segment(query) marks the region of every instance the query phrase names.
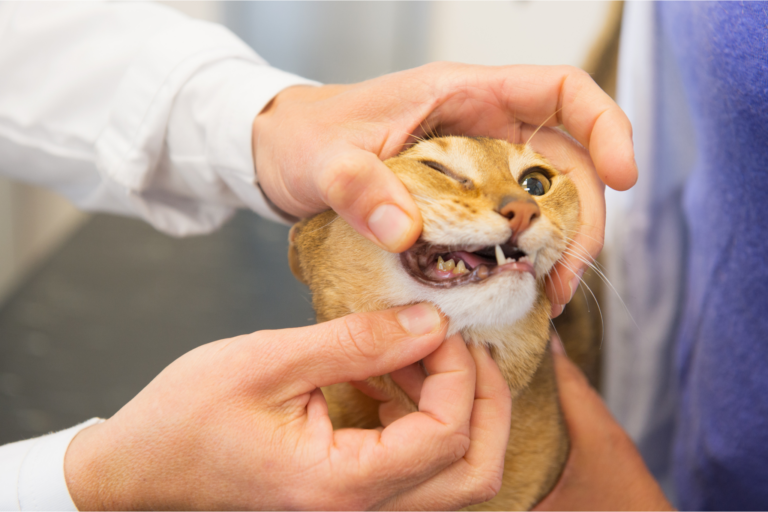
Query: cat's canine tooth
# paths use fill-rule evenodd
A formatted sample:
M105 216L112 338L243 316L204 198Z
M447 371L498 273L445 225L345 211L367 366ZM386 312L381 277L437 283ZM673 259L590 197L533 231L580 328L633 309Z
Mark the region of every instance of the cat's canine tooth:
M445 263L441 256L438 256L437 265L437 269L442 271L445 270Z
M456 275L459 275L467 273L468 271L463 260L459 260L458 264L457 264L452 273Z
M502 265L506 263L506 260L503 252L498 243L495 247L495 253L498 265Z

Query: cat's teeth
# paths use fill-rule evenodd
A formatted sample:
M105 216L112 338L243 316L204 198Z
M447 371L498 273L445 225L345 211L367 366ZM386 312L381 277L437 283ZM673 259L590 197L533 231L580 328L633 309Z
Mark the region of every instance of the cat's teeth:
M459 275L467 273L468 271L463 260L459 260L458 264L457 264L452 273L456 275Z
M438 256L437 267L438 270L443 271L450 272L454 269L456 265L453 259L448 260L447 262L443 260L441 256Z
M516 261L511 258L507 258L506 261L506 263L514 263L512 262Z
M495 253L498 265L502 265L506 263L503 251L502 250L499 245L495 245Z
M455 263L453 259L448 260L447 262L443 260L441 256L438 256L437 266L437 270L451 272L455 267Z

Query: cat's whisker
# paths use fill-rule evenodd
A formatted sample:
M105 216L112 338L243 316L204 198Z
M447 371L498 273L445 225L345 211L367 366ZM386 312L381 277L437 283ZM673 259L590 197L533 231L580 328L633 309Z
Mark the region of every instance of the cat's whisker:
M583 237L588 238L592 240L600 245L604 245L604 238L603 240L599 240L578 230L565 230L567 234L568 233L576 233ZM570 236L569 239L571 239Z
M582 255L576 252L571 249L567 248L563 253L564 254L569 255L580 261L596 272L606 283L610 285L610 282L605 274L594 262L590 261Z
M596 258L592 257L588 250L584 246L578 242L573 238L566 236L566 241L570 244L572 244L579 247L574 247L572 246L568 248L574 251L578 249L584 252L581 254L592 262L599 268L605 272L606 270L605 268Z
M571 252L573 255L577 255L587 260L596 268L600 270L605 273L607 271L603 265L596 259L589 254L586 249L573 246L569 246L566 250Z
M424 121L429 129L429 131L425 132L425 133L429 134L429 138L431 138L435 136L436 135L435 130L429 123L429 122L428 118L424 118L423 122ZM421 123L420 121L420 125L421 127Z
M579 284L587 288L594 300L597 306L601 321L601 338L600 347L601 349L604 340L605 334L605 324L604 319L599 302L596 297L590 286L582 279ZM574 270L567 265L565 263L564 266L573 272ZM588 306L588 300L585 293L584 295ZM583 293L583 287L582 290Z
M409 137L416 139L416 142L407 142L404 144L414 144L414 145L421 142L426 142L427 139L424 138L409 132L403 131L401 132L405 134ZM422 129L423 131L423 127L420 126Z
M526 147L532 139L538 132L550 119L558 114L562 109L562 108L558 109L554 112L541 123L535 130L525 143Z
M554 270L557 275L560 286L562 287L563 282L558 269L556 265L555 267L553 267Z
M565 347L563 343L562 344L562 339L559 334L552 318L549 318L549 320L553 330L560 340L561 346L563 347L563 351L565 351Z
M433 205L437 205L441 204L441 201L421 195L417 194L412 194L412 197L417 200L424 203Z
M589 252L581 243L576 242L576 236L570 236L569 234L575 233L584 237L589 238L594 241L600 243L598 240L576 230L564 230L565 234L564 235L568 242L572 242L580 246L585 252L589 254ZM591 258L591 253L590 256Z
M319 231L327 227L328 227L339 219L341 218L338 214L336 217L329 222L324 225L319 227L314 230L307 232L309 233L313 233L317 231Z
M563 254L568 254L586 265L594 271L601 279L605 284L609 286L622 305L625 311L630 318L637 329L640 330L639 326L630 311L627 305L614 286L603 272L594 265L579 255L573 253L566 249ZM566 266L562 259L559 262Z

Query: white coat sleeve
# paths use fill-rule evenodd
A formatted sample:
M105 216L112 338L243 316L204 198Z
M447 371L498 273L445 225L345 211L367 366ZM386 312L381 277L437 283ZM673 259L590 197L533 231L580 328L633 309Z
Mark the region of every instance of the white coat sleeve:
M256 53L226 29L218 25L190 19L169 8L154 4L0 2L0 174L56 190L83 209L142 217L159 230L178 236L211 232L228 219L236 208L249 208L277 221L257 185L251 149L251 126L254 118L279 91L289 86L316 83L269 67Z
M64 456L71 441L82 429L104 420L94 418L74 427L44 436L0 446L0 511L28 511L51 510L66 511L77 510L68 492L64 471Z

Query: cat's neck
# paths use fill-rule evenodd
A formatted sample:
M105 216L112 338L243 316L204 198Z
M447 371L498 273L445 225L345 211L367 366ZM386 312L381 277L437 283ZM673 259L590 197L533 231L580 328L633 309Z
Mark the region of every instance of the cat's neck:
M499 326L492 326L474 325L459 329L466 342L474 344L483 344L491 348L491 353L508 383L514 396L527 387L540 364L549 346L550 304L543 292L533 308L525 317L511 325Z

